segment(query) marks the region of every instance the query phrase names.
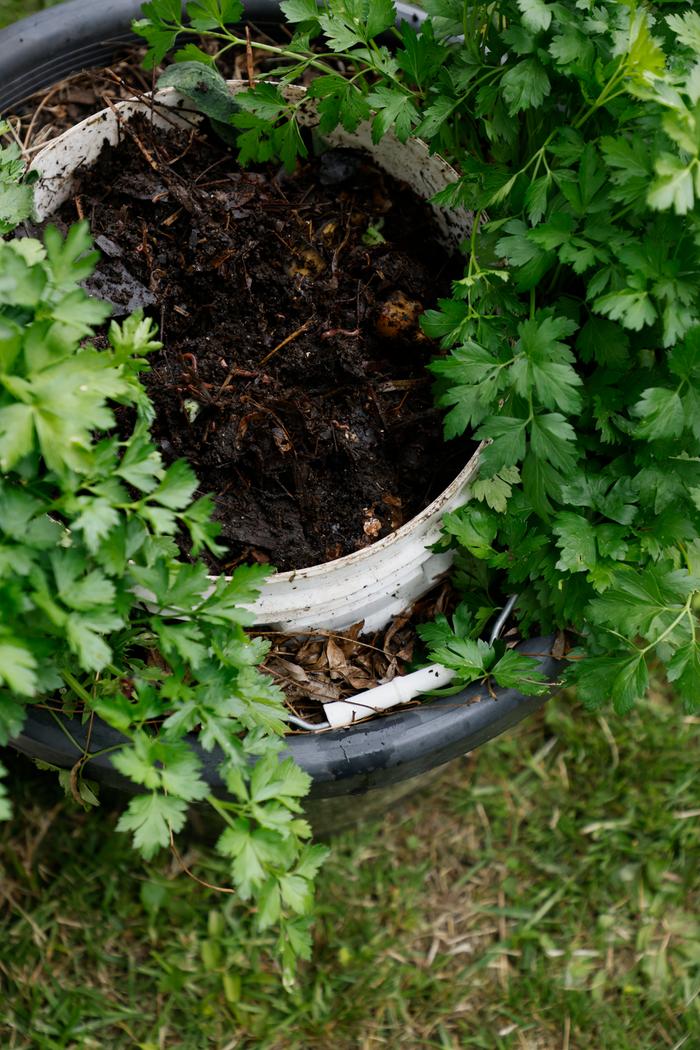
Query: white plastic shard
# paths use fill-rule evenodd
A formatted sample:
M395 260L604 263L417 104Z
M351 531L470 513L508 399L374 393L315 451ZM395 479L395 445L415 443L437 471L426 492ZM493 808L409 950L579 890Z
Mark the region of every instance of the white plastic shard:
M404 676L398 676L386 683L361 693L346 701L334 701L323 705L326 717L331 728L345 728L376 713L407 702L422 694L427 693L450 684L455 675L454 671L436 663Z

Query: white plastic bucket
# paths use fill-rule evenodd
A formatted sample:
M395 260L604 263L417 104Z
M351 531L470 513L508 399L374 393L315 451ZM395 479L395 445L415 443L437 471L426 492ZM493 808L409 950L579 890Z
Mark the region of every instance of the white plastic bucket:
M437 554L428 549L440 539L442 515L464 504L469 498L468 484L478 470L478 449L454 481L424 510L392 534L363 549L330 562L270 576L252 608L257 623L277 630L312 629L339 630L363 620L366 632L380 629L421 597L450 566L451 554ZM36 218L43 221L72 195L77 171L94 163L106 144L117 144L123 131L120 125L137 114L151 115L154 123L163 128L192 126L202 119L173 88L158 92L152 100L126 100L91 116L49 143L38 153L31 167L40 173L35 189ZM443 158L430 154L426 144L413 138L403 145L390 133L377 144L372 143L369 124L362 124L354 134L339 128L324 139L329 145L360 149L371 155L374 162L395 177L408 183L424 200L459 177ZM454 247L470 232L471 216L463 211L433 209L445 242ZM317 123L313 107L305 105L302 119L309 127ZM232 92L247 88L245 81L230 81ZM300 88L286 88L287 95L299 98L305 92Z

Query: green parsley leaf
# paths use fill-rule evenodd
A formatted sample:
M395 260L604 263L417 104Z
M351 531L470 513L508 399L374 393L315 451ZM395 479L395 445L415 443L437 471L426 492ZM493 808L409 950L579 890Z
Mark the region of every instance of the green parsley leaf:
M196 477L190 466L183 460L178 460L169 467L157 488L150 493L150 498L162 505L173 510L181 510L189 504L198 484Z
M538 661L534 658L520 653L515 650L507 649L491 668L491 674L497 684L502 687L516 689L526 695L543 695L549 691L550 685L545 676L536 669Z
M366 97L354 84L339 76L319 76L309 84L308 94L312 98L318 98L319 130L322 134L329 134L339 123L348 132L354 132L362 121L370 119L370 108Z
M388 131L393 130L400 142L405 142L411 133L413 128L419 121L418 112L410 95L381 84L369 93L367 102L375 111L375 116L372 122L372 141L377 144Z
M552 11L551 6L545 3L544 0L517 0L517 4L522 14L522 21L525 26L535 32L547 30L550 26L552 19Z
M96 553L102 540L108 536L111 531L118 523L119 517L117 512L106 499L97 498L81 497L78 504L81 509L81 513L75 520L73 524L74 528L82 531L89 550Z
M553 521L553 531L558 538L557 545L562 553L556 567L563 571L580 572L590 570L597 564L597 553L595 532L590 522L580 515L570 512L560 512Z
M0 782L0 821L8 820L11 818L12 812L5 786ZM0 762L0 780L6 775L6 769Z
M638 332L646 325L651 325L657 319L657 311L647 291L636 291L632 289L627 289L622 291L611 292L597 298L592 305L594 309L614 321L619 321L627 328Z
M449 512L443 516L443 529L446 535L456 538L465 549L478 558L484 558L492 553L492 545L498 530L497 522L492 514L479 508L471 507L467 505L454 512Z
M508 70L502 77L503 96L507 104L509 114L513 116L522 111L541 106L545 98L549 95L551 88L550 80L545 69L537 58L531 57L519 62Z
M575 431L560 413L539 414L533 418L531 426L531 441L532 449L535 455L548 462L557 470L564 474L571 473L574 468L577 456Z
M274 755L265 758L257 762L251 775L250 786L250 797L256 804L271 799L277 799L296 812L301 810L297 800L307 794L311 783L310 777L291 758L280 761Z
M429 652L429 659L456 671L460 682L468 682L483 676L493 661L494 653L493 648L481 639L475 640L453 636L448 642L434 646Z
M700 172L697 165L697 158L692 163L686 163L683 159L667 153L659 155L654 164L656 176L648 191L647 200L651 208L662 211L673 207L677 215L686 215L693 207L696 195L700 196Z
M669 662L667 672L669 681L673 682L676 689L678 689L687 711L694 714L700 707L700 645L693 639L678 648Z
M685 417L682 401L677 391L661 388L651 388L643 392L641 399L633 408L633 413L643 421L637 427L638 436L650 440L679 437L685 427Z
M665 20L669 27L676 35L678 42L700 55L700 14L692 10L688 10L682 13L668 15Z
M301 23L317 21L319 12L319 7L316 0L282 0L280 7L289 23Z
M487 477L492 477L504 468L512 467L524 458L526 447L526 434L527 420L504 416L495 416L484 422L477 432L477 436L480 440L491 439L491 443L484 448L481 454L481 467Z
M37 663L31 651L23 645L11 639L0 636L0 683L4 683L12 691L23 696L31 696L36 693L38 682L36 673ZM16 726L16 719L13 714L17 709L13 703L0 697L0 707L9 704L6 709L12 717L12 724ZM4 744L7 740L0 740ZM0 733L0 738L5 734Z
M240 0L189 0L186 8L188 17L193 28L201 32L224 27L228 24L234 24L240 21L244 13L244 8Z
M11 739L19 735L25 722L26 712L24 704L15 699L5 690L0 695L0 746L6 746ZM20 693L21 690L14 690Z
M140 795L130 800L129 804L117 823L117 831L134 831L133 840L134 846L147 860L152 858L159 849L169 845L171 832L176 833L185 825L187 805L183 800L155 793Z
M503 468L491 478L477 479L471 482L471 492L474 499L486 502L488 506L499 513L505 513L509 499L512 493L512 486L520 481L520 473L517 467L513 466Z

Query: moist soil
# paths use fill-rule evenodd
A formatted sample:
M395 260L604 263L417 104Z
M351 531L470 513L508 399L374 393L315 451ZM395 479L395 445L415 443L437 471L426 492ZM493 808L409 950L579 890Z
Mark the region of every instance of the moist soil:
M469 442L443 444L440 414L433 407L426 363L436 351L417 326L420 313L448 290L457 267L438 242L432 211L405 186L387 176L359 153L338 149L301 162L291 174L276 166L242 171L225 145L201 130L161 132L142 117L125 127L121 144L107 148L58 215L62 225L86 216L103 256L88 291L112 302L117 318L141 306L159 322L164 348L149 357L150 369L142 378L157 412L151 432L167 463L184 456L196 472L202 492L213 493L225 554L209 561L214 572L226 571L250 557L285 570L328 561L362 548L400 527L440 493L464 465L473 447Z

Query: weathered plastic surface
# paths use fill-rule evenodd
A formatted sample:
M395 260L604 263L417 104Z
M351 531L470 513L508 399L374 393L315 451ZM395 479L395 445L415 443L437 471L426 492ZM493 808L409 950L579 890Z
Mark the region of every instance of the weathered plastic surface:
M348 729L331 729L325 732L291 734L286 741L289 755L313 777L307 811L317 831L323 833L382 810L385 799L406 793L396 786L403 785L408 792L421 774L470 751L513 726L542 706L547 697L525 697L517 690L472 685L455 695L436 699L355 725ZM71 768L86 749L94 754L84 766L84 774L118 790L133 793L140 789L112 765L109 754L102 752L126 740L116 731L97 718L88 737L89 723L81 724L79 719L63 720L79 751L48 711L30 706L25 727L11 745L24 754L63 768ZM537 669L554 682L562 669L562 661L551 656L552 638L539 638L520 643L517 651L537 657ZM203 775L216 794L225 794L225 787L217 771L223 757L218 749L205 753L194 737L191 743L203 762ZM348 796L363 796L354 803Z
M7 112L36 91L50 88L66 76L111 62L121 49L144 42L130 31L131 21L142 16L142 0L69 0L61 5L31 15L0 30L0 113ZM245 20L254 27L276 32L282 21L279 0L242 0ZM421 9L400 0L397 4L397 21L419 26L425 16Z

